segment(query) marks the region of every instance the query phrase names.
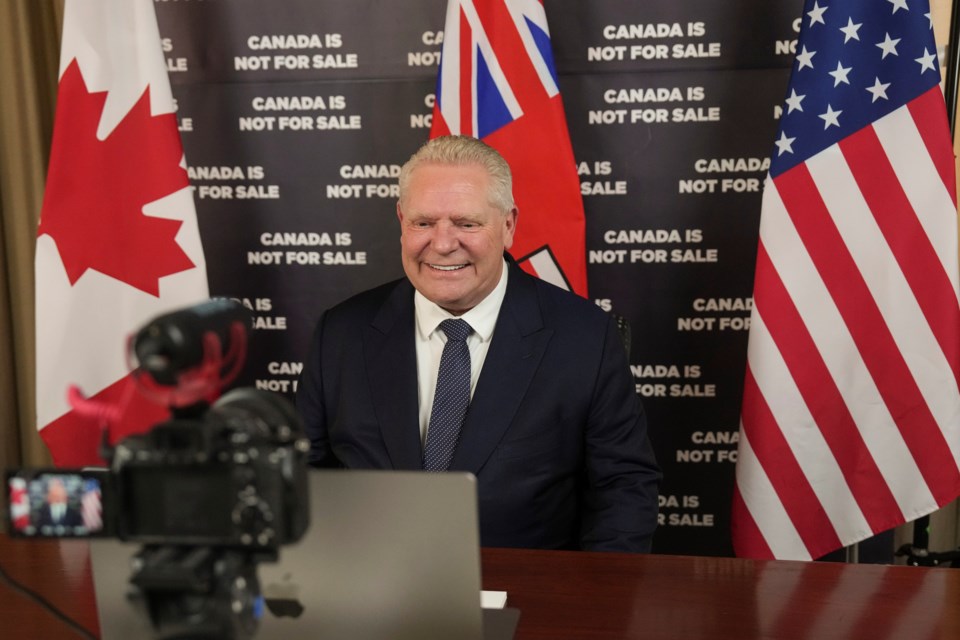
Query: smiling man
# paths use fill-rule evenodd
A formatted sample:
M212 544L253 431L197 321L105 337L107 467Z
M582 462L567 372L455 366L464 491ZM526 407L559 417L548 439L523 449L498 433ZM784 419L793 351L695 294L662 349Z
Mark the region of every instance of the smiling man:
M404 278L358 295L325 312L318 323L298 388L297 403L311 440L311 464L326 467L470 471L477 477L482 545L495 546L649 552L657 518L657 489L660 476L648 439L645 415L636 394L625 351L612 318L587 301L524 273L508 255L518 221L509 166L495 150L475 138L451 136L430 140L402 167L398 201Z
M407 164L401 175L401 200L396 207L401 226L402 259L405 272L416 290L424 297L454 315L460 315L472 309L492 292L500 281L504 266L503 252L511 246L518 213L511 202L491 202L492 180L487 169L481 164L447 165L421 159Z

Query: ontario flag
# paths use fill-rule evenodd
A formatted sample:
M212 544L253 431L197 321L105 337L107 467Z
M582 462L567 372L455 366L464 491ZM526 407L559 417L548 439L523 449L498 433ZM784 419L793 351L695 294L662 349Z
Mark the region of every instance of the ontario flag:
M201 244L152 0L67 0L65 6L58 96L50 161L36 248L37 402L38 426L56 464L74 466L97 464L103 416L83 415L71 409L66 391L73 383L94 400L125 409L113 420L111 441L148 427L164 417L167 411L134 393L126 356L127 337L153 315L209 297Z
M740 557L813 559L935 510L960 495L960 304L958 300L958 236L954 163L927 0L809 0L805 5L796 56L763 198L733 511L733 543Z
M449 0L430 137L452 134L473 136L496 148L511 166L514 182L514 197L521 215L512 251L523 269L552 283L585 296L587 292L584 213L580 187L556 75L545 11L540 0Z

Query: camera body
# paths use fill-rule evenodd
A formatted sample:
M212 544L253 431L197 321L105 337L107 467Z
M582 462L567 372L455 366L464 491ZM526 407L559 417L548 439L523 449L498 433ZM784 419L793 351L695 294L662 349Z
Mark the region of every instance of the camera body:
M144 434L127 437L115 448L111 473L115 481L119 517L114 521L116 534L120 539L145 543L205 545L247 548L273 548L299 540L309 524L306 469L307 444L297 415L286 400L269 392L242 387L223 396L209 410L197 417L175 417Z
M7 472L9 534L24 537L112 537L143 545L132 566L128 599L146 614L159 638L251 638L258 626L260 595L256 567L259 562L277 560L280 547L300 540L310 521L307 475L309 444L300 418L290 401L276 394L248 387L235 389L219 397L220 392L239 372L245 355L249 316L243 307L229 299L215 299L154 318L129 339L130 356L140 364L130 375L142 394L171 409L172 418L111 445L109 423L122 415L121 407L86 398L74 388L68 396L75 411L98 418L102 424L101 456L108 466L96 469L22 469Z
M107 461L107 469L39 469L8 472L10 535L33 537L70 537L103 536L150 545L192 545L231 549L276 551L279 546L299 540L309 523L306 459L309 447L299 415L289 401L277 394L247 387L235 389L217 398L220 391L239 371L245 355L250 315L244 307L231 299L217 298L156 317L131 336L128 346L131 358L140 365L130 374L143 394L170 407L172 418L110 446L108 427L103 433L102 458ZM98 416L120 415L116 406L105 406L76 394L74 409Z
M8 474L11 504L11 535L51 537L106 536L143 544L200 545L257 550L272 550L300 539L309 524L306 460L308 447L297 415L289 402L273 393L241 387L222 396L213 406L184 412L142 434L127 437L113 448L111 466L105 470L68 469L19 471ZM56 522L50 515L52 501L64 503L62 522Z

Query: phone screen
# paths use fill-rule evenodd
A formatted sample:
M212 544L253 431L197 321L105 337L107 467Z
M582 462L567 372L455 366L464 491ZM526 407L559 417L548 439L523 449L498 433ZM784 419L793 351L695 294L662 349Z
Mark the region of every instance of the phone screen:
M34 537L85 537L106 535L105 515L106 472L53 470L22 470L8 473L7 477L9 534L13 536Z

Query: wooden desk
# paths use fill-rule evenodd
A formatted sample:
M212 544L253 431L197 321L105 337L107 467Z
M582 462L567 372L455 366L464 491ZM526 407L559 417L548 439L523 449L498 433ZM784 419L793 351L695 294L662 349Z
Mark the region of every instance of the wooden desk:
M960 638L960 570L821 563L758 562L739 559L483 549L484 588L508 591L508 605L522 610L516 640L614 639L639 638L646 640L692 638L710 640L863 638L870 640L919 640ZM13 578L40 593L94 634L98 632L86 545L81 542L52 541L26 542L0 537L0 565ZM0 638L11 640L78 638L60 621L0 582Z
M508 590L508 605L522 610L517 640L544 639L690 639L707 640L790 639L819 640L858 638L870 640L918 640L960 638L960 570L828 563L768 562L721 558L504 550L483 550L484 589Z
M10 578L39 594L66 615L97 636L99 631L89 563L88 545L82 541L31 541L13 540L0 533L0 566ZM4 640L51 640L63 638L81 638L71 628L36 603L13 590L5 581L0 580L0 637Z

